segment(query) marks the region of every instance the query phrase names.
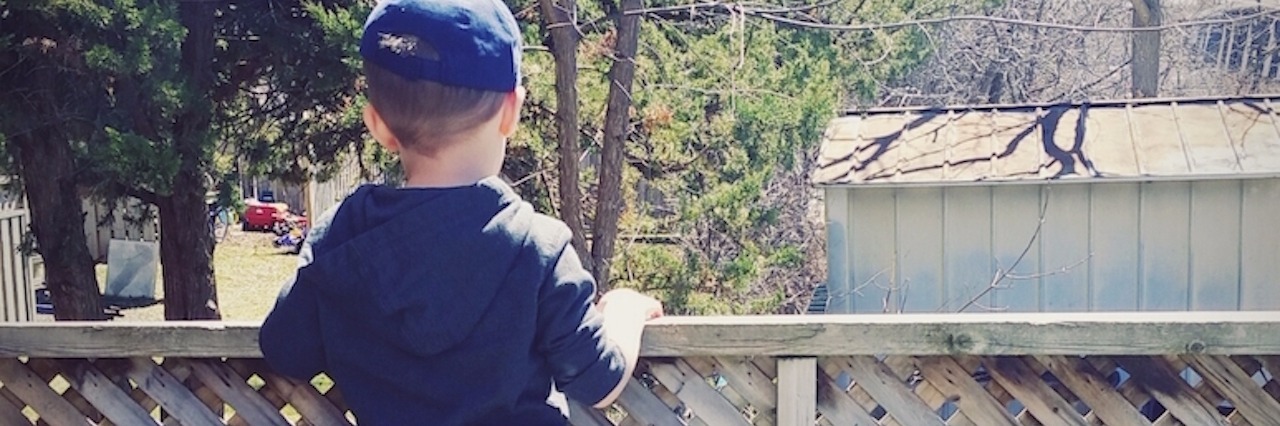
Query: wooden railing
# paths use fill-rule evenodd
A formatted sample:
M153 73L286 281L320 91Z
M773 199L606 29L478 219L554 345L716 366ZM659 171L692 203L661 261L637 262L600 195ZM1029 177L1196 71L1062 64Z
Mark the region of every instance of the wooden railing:
M854 316L720 317L663 318L649 327L644 336L641 367L615 407L602 412L571 403L571 422L576 425L1052 425L1280 425L1280 312L1245 313L1037 314ZM141 324L30 323L0 325L0 425L169 424L198 425L343 425L354 421L338 389L322 376L309 383L274 375L260 358L255 323L161 323Z

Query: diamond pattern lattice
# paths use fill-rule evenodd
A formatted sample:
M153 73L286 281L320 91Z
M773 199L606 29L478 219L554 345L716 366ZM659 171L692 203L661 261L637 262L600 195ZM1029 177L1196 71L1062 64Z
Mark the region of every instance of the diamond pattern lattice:
M815 425L857 425L1280 425L1280 357L1188 355L1137 356L837 356L816 358ZM134 358L95 359L73 358L0 358L0 424L98 425L180 424L185 425L346 425L355 423L338 389L323 375L308 383L275 374L258 358ZM779 357L709 357L645 358L616 406L602 411L571 402L571 423L580 426L651 425L774 425L783 417L779 398L802 397L780 394Z

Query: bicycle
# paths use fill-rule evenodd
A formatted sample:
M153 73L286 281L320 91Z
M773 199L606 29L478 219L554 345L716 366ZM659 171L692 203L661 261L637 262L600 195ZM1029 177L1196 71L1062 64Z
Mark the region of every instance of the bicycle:
M216 203L209 204L208 221L208 225L209 231L215 243L223 241L227 236L231 227L230 210L227 208Z

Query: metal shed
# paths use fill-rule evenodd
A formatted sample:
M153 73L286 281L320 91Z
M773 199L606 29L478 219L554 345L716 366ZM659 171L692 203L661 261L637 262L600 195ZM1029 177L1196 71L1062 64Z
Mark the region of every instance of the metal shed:
M880 110L851 113L832 121L825 134L814 180L824 192L828 227L829 267L827 313L854 313L896 311L984 311L1280 310L1280 110L1280 96L1247 98L1156 100L1088 104ZM992 291L985 291L1000 275L1006 275Z

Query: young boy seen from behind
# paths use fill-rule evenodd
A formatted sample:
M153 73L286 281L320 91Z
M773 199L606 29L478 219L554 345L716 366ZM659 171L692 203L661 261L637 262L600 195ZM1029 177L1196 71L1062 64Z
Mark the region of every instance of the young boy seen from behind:
M278 372L306 380L323 371L334 379L361 425L404 425L565 424L567 410L555 390L583 403L607 407L620 393L635 366L644 321L662 314L658 301L630 290L609 292L594 306L595 284L569 244L571 234L561 222L537 213L498 177L507 140L515 131L524 94L519 75L520 33L510 12L500 0L395 0L379 2L367 20L361 42L370 104L363 113L369 132L387 149L398 154L405 171L404 187L363 186L316 222L300 255L301 266L261 328L260 345L267 362Z

